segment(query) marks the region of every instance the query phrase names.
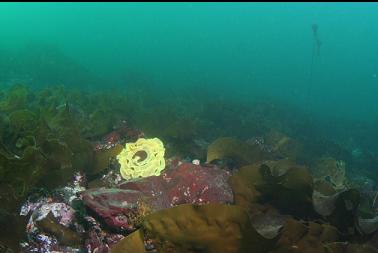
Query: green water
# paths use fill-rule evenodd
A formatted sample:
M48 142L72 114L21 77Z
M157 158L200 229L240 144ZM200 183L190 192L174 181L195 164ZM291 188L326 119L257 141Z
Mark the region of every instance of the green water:
M335 117L339 116L373 120L377 117L376 95L378 90L377 45L378 33L376 12L378 8L377 3L237 3L91 3L1 3L0 8L0 49L6 53L10 50L18 50L26 44L47 45L56 47L83 67L95 73L102 81L97 85L105 87L110 83L127 86L129 76L157 86L181 91L184 97L186 86L198 86L197 92L207 89L226 98L249 100L254 97L274 96L302 107L309 107L318 114ZM313 39L311 24L317 24L321 42L320 55L314 59L312 85L309 87ZM89 85L73 81L74 78L67 78L71 86ZM49 81L55 82L53 75ZM0 71L10 71L5 68Z
M165 143L167 157L204 163L208 157L207 150L213 141L220 137L233 137L231 146L244 147L249 161L289 159L313 173L307 182L312 193L312 179L319 179L317 168L328 176L327 162L343 168L345 173L344 186L359 188L363 212L373 218L377 216L378 120L378 3L27 3L0 3L0 203L0 227L11 227L10 232L0 229L0 253L8 246L16 252L20 241L25 240L26 219L19 217L19 209L31 193L55 189L72 181L72 175L78 171L87 173L92 188L110 170L114 169L109 161L116 163L115 155L97 148L109 134L122 129L120 122L127 122L127 134L115 144L122 144L145 133L146 137L158 137ZM225 155L217 165L233 173L238 170L242 163ZM367 237L352 237L351 241L366 242ZM353 222L357 215L347 221Z

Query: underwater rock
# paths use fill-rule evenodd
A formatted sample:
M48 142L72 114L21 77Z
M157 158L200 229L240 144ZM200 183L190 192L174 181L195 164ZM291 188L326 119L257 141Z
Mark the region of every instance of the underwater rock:
M232 190L227 181L230 176L229 172L222 170L215 166L208 166L204 167L190 163L184 163L178 162L180 163L164 171L161 176L155 177L150 177L134 182L127 182L120 185L120 188L125 189L132 189L141 191L148 196L152 194L152 196L160 196L167 199L168 206L164 208L187 203L195 204L216 203L231 203L233 200Z
M198 205L193 205L185 204L157 212L147 216L142 225L145 230L148 237L154 241L154 245L159 252L185 252L232 253L245 252L258 253L267 252L272 245L273 240L266 239L257 232L252 226L248 214L245 209L238 206L217 204Z
M39 221L44 219L51 214L54 219L57 223L66 227L70 226L73 222L75 216L75 212L72 207L64 203L50 202L46 199L46 204L43 198L40 203L35 203L36 206L34 210L30 210L28 211L33 211L29 219L27 226L27 233L35 232L36 228L35 224ZM27 213L23 213L20 215L27 215ZM33 209L33 205L32 208Z
M120 241L124 238L124 236L120 234L113 234L101 229L99 226L98 226L91 228L87 233L87 238L85 241L85 247L88 253L91 252L106 253L110 252L110 249L114 246Z
M254 145L239 141L233 138L229 137L223 137L217 139L211 143L208 147L207 156L207 163L210 163L216 160L230 159L234 160L241 165L253 163L266 159L264 152L258 145Z
M243 167L229 179L235 196L235 203L248 208L257 203L265 204L269 203L281 210L290 214L305 216L312 215L312 197L313 185L312 178L308 171L305 167L299 166L285 159L277 161L267 161Z
M101 140L95 143L95 151L97 151L106 149L110 149L124 142L133 142L140 138L144 138L144 134L143 132L133 128L129 126L128 122L126 121L121 121L121 123L112 131L104 136L103 136Z
M27 240L19 244L22 248L22 252L51 252L55 251L66 252L78 252L82 246L82 239L86 230L81 222L86 214L81 201L76 194L84 189L85 179L83 174L78 173L74 175L72 183L62 188L56 189L50 192L45 189L39 189L32 192L27 201L23 204L19 213L20 217L29 217L29 221L24 227L23 232L26 226Z
M133 230L136 224L147 212L151 212L171 207L177 205L189 203L197 204L214 203L231 203L233 200L233 195L230 186L226 183L229 177L229 173L214 166L203 167L189 163L183 163L175 167L171 168L159 176L154 176L135 181L126 182L119 185L120 189L107 189L101 188L88 190L82 193L84 203L107 223L111 227L129 230Z
M117 170L119 169L113 170L115 169L110 169L107 173L101 176L101 178L96 178L88 182L88 189L97 188L118 188L118 185L124 180L118 172L117 174ZM112 167L114 165L112 159L110 159L109 166L110 167Z
M215 98L212 94L196 93L194 99L182 102L173 99L173 107L150 97L115 92L92 94L59 88L49 88L37 93L24 86L15 86L7 93L0 90L0 203L0 227L4 228L0 235L0 251L11 249L16 252L26 226L25 217L16 216L22 201L37 187L53 189L60 202L78 209L74 216L90 211L109 226L86 228L76 220L68 225L52 212L42 218L30 209L33 217L38 216L39 234L27 233L30 252L43 251L79 252L68 248L52 247L44 248L47 244L61 243L75 246L83 242L76 237L86 234L88 252L108 252L112 247L115 252L145 252L142 236L151 236L160 252L168 253L170 249L194 252L229 252L286 253L303 252L330 253L371 252L371 248L378 248L377 220L375 210L378 204L374 169L374 153L368 150L358 157L347 156L339 145L323 141L319 135L296 131L304 125L300 117L292 117L292 111L284 113L284 107L274 109L274 104L260 113L224 101L222 106L215 105L214 110L198 118L199 112L207 109L199 108ZM196 163L174 164L163 170L161 175L130 181L123 181L111 160L117 156L123 143L135 141L144 134L124 122L124 118L145 127L150 136L158 136L165 140L167 151ZM91 189L82 194L87 210L76 195L85 188L79 185L55 189L65 183L77 171L84 171L92 179L102 173L109 173L104 177L97 177L108 189ZM225 162L227 168L248 164L230 178L230 173L215 166L200 164L206 157L206 147L209 146L208 163L215 164ZM324 153L313 168L317 179L313 182L306 168L296 165L295 161L311 164ZM350 185L345 175L354 170L353 181L362 193L361 202L355 190L345 191ZM234 135L248 140L251 133L262 136L243 142L230 138L221 138L209 145L207 141L216 137ZM119 247L113 246L124 237L121 233L134 231L140 225L141 229L134 233ZM337 242L337 227L344 235L343 240L351 240L354 244ZM308 220L303 222L281 215L280 212ZM209 203L234 203L239 206L205 205ZM311 222L312 218L320 219L334 226ZM69 214L62 205L57 205L60 214ZM351 169L346 172L344 163L338 159L346 160ZM255 243L244 248L237 246L247 244L249 239ZM361 207L364 200L367 204L359 218ZM199 106L190 107L195 101L200 101ZM357 182L357 175L366 177ZM69 220L73 215L67 215L63 220ZM268 161L282 158L290 158L278 161ZM269 242L267 247L258 244ZM244 206L249 209L240 211Z
M98 189L91 189L82 193L82 197L84 204L106 223L108 226L122 230L131 231L135 229L135 226L138 221L138 217L144 213L140 202L143 198L143 194L140 192L131 190L115 189L108 189L100 188Z

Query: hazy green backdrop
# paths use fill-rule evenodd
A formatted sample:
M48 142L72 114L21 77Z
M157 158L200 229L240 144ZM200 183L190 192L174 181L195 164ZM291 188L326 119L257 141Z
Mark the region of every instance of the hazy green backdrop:
M162 89L174 90L185 98L185 92L209 92L215 96L222 96L226 99L249 100L253 98L277 97L289 103L293 103L324 116L355 118L365 120L376 120L378 113L377 95L378 85L378 3L373 3L0 3L0 51L3 71L0 81L3 85L13 78L17 78L18 68L34 68L36 63L27 55L46 50L50 47L57 48L70 59L58 66L75 64L95 77L97 81L87 82L72 74L68 77L57 80L67 85L94 88L107 88L110 84L125 87L131 83L149 84ZM309 82L313 44L312 24L318 24L321 42L320 56L314 56L313 81L311 87ZM65 75L56 69L45 71L51 74L44 80L54 80L54 75ZM17 56L23 59L10 70L8 62L17 61Z

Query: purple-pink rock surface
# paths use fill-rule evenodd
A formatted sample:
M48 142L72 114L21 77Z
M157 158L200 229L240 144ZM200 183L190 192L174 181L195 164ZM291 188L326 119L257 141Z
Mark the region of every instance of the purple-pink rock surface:
M116 189L97 188L88 190L82 193L83 200L86 206L93 211L106 222L106 224L114 228L129 230L134 229L134 218L138 213L142 213L141 206L146 206L152 211L156 211L178 205L182 204L233 203L233 195L232 190L227 181L230 176L230 173L215 166L205 166L195 165L191 163L179 163L166 170L159 176L153 176L134 181L130 181L122 183Z

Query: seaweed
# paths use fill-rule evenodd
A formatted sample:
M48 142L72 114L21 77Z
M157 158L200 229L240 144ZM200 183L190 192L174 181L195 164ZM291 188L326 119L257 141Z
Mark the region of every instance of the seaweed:
M167 162L197 160L219 165L225 163L222 172L232 175L229 181L234 194L234 203L227 205L184 205L138 216L139 230L113 248L113 252L145 252L142 243L149 237L160 252L325 252L370 252L371 245L365 244L376 232L376 186L366 187L365 181L357 182L353 175L359 173L374 179L376 173L364 169L364 165L371 166L377 161L372 154L356 158L341 145L322 136L322 131L310 126L308 117L289 106L267 100L244 104L240 101L228 101L208 94L188 95L188 99L161 94L150 86L138 87L118 91L96 92L68 89L61 86L53 86L39 90L32 90L23 85L16 85L0 93L0 198L2 202L0 222L1 228L13 222L24 225L23 221L16 221L13 216L28 196L44 196L43 192L65 185L76 171L84 171L92 181L88 185L93 185L105 173L120 167L115 158L125 143L134 141L145 133L147 138L159 137L165 143ZM79 201L73 203L79 219L85 225L86 207ZM64 227L44 228L62 239ZM79 235L72 235L78 244L82 243ZM338 244L342 240L352 242L347 246ZM326 207L331 207L327 213L318 212ZM18 241L22 233L13 231ZM41 78L45 81L52 78L47 74ZM205 169L214 165L201 164ZM45 220L54 225L57 221ZM120 187L115 182L111 187ZM53 70L57 65L48 67Z

